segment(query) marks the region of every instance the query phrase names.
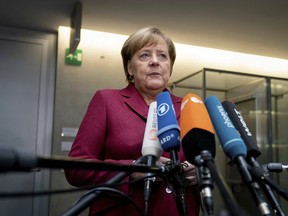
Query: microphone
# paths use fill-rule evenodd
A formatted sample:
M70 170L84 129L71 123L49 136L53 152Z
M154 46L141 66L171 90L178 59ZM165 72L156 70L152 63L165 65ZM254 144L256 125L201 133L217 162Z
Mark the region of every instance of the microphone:
M269 185L262 182L263 178L265 178L270 174L257 162L256 158L261 155L261 153L254 138L242 116L240 112L232 101L226 100L221 103L227 112L231 120L240 134L245 143L247 147L247 155L246 159L252 167L250 171L253 177L260 181L260 184L266 196L270 202L275 212L277 212L277 215L285 215L274 194ZM269 167L269 163L267 169L270 171L274 168L279 171L280 166L273 164Z
M174 108L172 102L170 94L166 91L161 93L157 95L156 99L157 103L157 108L158 130L157 135L159 139L160 144L162 148L166 152L170 152L171 163L173 168L179 168L173 171L174 177L173 175L175 181L177 193L177 205L180 215L186 215L185 192L185 178L184 174L183 169L178 158L178 152L180 148L180 128L177 121Z
M20 153L16 149L10 148L0 147L0 172L19 171L28 172L36 168L38 164L39 160L34 154L28 152L24 152Z
M155 101L150 104L147 119L144 135L142 149L142 156L152 156L156 159L158 160L162 154L162 149L160 145L159 140L157 136L157 124L158 126L157 117L157 102Z
M133 165L106 162L97 160L86 159L78 158L68 158L64 156L38 156L31 153L25 152L20 152L14 148L10 148L0 147L0 172L24 172L37 171L41 168L70 169L93 170L102 170L130 172L141 172L145 173L149 172L161 175L166 173L165 167L151 166L143 166L144 161L145 157L142 156L141 159L142 164L137 166L135 162Z
M211 153L213 158L215 157L215 143L214 130L207 110L201 98L197 95L189 93L182 99L180 120L181 136L182 142L182 146L186 159L191 163L195 164L200 167L197 170L197 174L199 189L200 189L204 205L208 215L213 215L213 201L212 194L213 184L212 184L210 171L207 167L203 166L201 162L195 157L200 156L201 152L206 150Z
M233 161L238 161L242 163L243 160L246 156L247 149L243 141L240 137L229 117L227 113L216 96L210 96L206 98L205 103L207 109L215 130L216 130L221 145L226 155Z
M238 110L236 106L232 101L226 100L222 102L222 104L224 108L227 112L231 120L238 131L240 133L241 137L246 145L247 149L247 155L252 157L256 158L261 155L260 149L258 147L256 143L256 141L252 135L252 134L249 129L241 114Z
M178 151L180 148L180 128L177 121L174 108L171 99L170 94L167 92L163 92L156 96L157 104L157 110L158 126L158 130L157 135L159 139L161 147L165 152L174 151Z
M238 169L242 177L243 181L247 184L248 188L252 194L252 196L258 207L262 215L271 215L266 203L263 200L259 191L257 182L253 182L253 180L249 172L245 159L247 152L247 148L229 117L226 111L219 100L216 96L209 96L205 101L206 106L214 127L216 131L220 141L220 143L225 153L232 161L238 165Z
M204 150L208 150L212 155L214 159L215 155L215 144L214 129L207 110L201 98L197 95L190 93L183 98L181 106L180 125L181 131L180 133L182 142L182 146L186 159L191 163L195 163L195 157L200 154L200 152Z
M156 101L150 104L147 119L144 135L142 149L142 156L146 156L147 158L147 166L151 166L155 165L157 160L159 160L159 159L162 154L162 149L159 142L157 135L157 105ZM152 187L152 182L155 181L155 177L153 178L148 178L153 174L149 173L148 173L146 179L145 177L144 194L144 199L146 212L147 214L148 206L148 201L151 193Z
M276 163L269 163L267 164L267 168L269 171L276 172L281 172L285 170L288 170L288 164Z

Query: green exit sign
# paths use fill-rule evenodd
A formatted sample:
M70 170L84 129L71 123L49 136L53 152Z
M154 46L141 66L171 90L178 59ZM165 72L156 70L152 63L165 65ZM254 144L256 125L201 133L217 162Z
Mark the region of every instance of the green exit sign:
M65 54L65 63L71 65L81 65L82 61L82 50L78 49L72 54L69 53L69 48L67 48Z

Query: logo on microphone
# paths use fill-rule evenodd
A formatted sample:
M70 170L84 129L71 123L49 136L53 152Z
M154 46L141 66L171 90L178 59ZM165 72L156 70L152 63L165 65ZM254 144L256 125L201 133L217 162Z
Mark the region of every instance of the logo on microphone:
M245 132L246 130L246 134L249 136L252 136L251 132L250 132L248 127L247 126L247 125L242 116L240 112L234 108L234 110L239 119L242 124L242 127L243 125Z
M182 102L181 106L181 110L183 110L185 106L189 101L189 99L194 103L204 104L203 103L203 101L202 100L197 98L198 97L191 96L188 100L188 98L184 101Z
M203 101L195 97L191 97L190 100L195 103L198 103L203 104Z
M224 123L227 127L234 128L234 126L232 122L230 120L227 113L222 106L217 106L218 109L222 117L223 117Z
M180 136L176 134L172 131L171 134L168 134L160 139L159 140L161 145L163 145L168 142L169 144L169 142L173 142L177 141L180 142Z
M166 114L169 110L169 105L167 103L163 103L158 106L158 111L157 109L158 116L162 116Z
M152 128L152 129L148 131L148 139L153 141L158 139L157 134L157 130L154 128Z

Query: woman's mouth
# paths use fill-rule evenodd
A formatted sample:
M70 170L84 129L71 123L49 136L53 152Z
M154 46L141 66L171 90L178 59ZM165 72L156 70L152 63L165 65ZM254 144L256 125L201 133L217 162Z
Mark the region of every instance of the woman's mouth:
M152 72L154 73L149 73L149 76L161 76L161 74L156 72Z

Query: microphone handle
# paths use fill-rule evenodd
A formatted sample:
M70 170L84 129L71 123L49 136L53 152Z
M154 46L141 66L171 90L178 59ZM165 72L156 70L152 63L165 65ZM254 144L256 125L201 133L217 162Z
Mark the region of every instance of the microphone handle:
M148 177L152 175L151 173L147 173L147 177L145 178L144 187L144 200L146 207L145 209L148 210L148 202L151 192L152 188L152 184L155 179L155 177ZM152 166L156 164L156 157L152 155L148 155L147 158L147 166Z
M253 156L249 156L246 158L247 162L252 166L251 171L252 177L259 181L262 189L274 211L277 216L285 216L285 214L278 201L274 193L271 188L267 183L262 180L264 176L268 176L269 174L269 172L263 168Z
M246 160L252 166L251 171L252 176L257 180L260 181L260 185L269 202L272 207L274 211L277 216L285 216L285 214L278 201L270 186L266 183L262 181L263 177L269 175L269 173L263 169L261 165L258 162L253 156L248 156Z
M178 158L178 151L175 149L171 149L170 152L170 157L173 169L174 168L176 168L173 176L175 181L176 186L176 190L175 188L177 198L176 201L179 213L182 216L186 216L187 214L186 203L185 194L185 190L186 186L184 173L183 168Z
M226 202L226 206L229 211L230 215L237 216L243 216L245 215L241 209L239 207L236 202L228 185L224 184L225 180L218 174L214 161L214 160L210 152L208 151L202 151L201 154L203 161L204 159L204 164L207 166L211 173L213 179L214 179L217 186L224 201L225 204Z
M257 206L261 216L271 216L272 214L265 200L259 185L258 182L254 181L251 176L249 170L247 169L247 165L245 159L242 157L244 156L237 156L234 161L238 165L238 169L241 175L244 182L247 186L256 205Z
M263 182L260 183L262 189L264 192L274 211L277 216L286 216L286 215L283 210L278 201L270 186L267 184Z
M288 191L287 191L282 188L277 184L272 181L272 180L265 176L264 177L262 180L266 183L275 191L282 197L288 201Z
M212 216L213 214L213 210L214 210L212 193L213 185L212 177L209 169L203 159L202 155L204 156L208 154L211 155L210 151L204 150L205 151L201 151L201 155L199 155L195 157L196 173L198 185L199 189L200 189L202 201L204 208L203 208L206 213L206 215Z

